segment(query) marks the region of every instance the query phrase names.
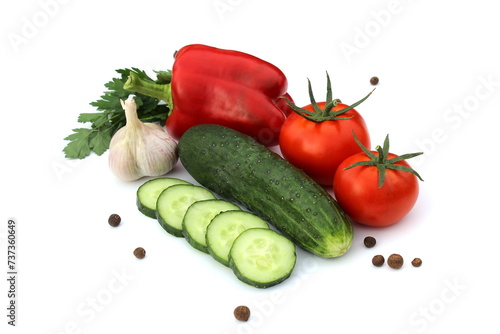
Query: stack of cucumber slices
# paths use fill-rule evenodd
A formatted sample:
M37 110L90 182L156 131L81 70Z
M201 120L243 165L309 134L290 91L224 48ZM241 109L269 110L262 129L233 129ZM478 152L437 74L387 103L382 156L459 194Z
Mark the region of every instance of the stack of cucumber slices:
M177 237L184 237L193 248L211 255L215 260L232 269L237 278L243 282L258 288L267 288L286 280L291 274L296 262L296 249L295 244L285 237L271 228L267 222L255 214L243 210L235 204L225 200L216 198L214 194L205 188L177 178L156 178L143 183L137 191L137 205L139 210L148 217L157 219L160 225L170 234Z

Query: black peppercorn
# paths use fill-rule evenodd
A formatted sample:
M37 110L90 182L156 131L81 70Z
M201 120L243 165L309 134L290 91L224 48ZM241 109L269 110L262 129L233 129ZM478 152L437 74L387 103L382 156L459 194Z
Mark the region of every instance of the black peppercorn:
M391 268L396 269L400 269L403 265L404 261L402 256L398 254L391 254L388 259L388 264Z
M412 261L412 265L415 267L420 267L422 264L422 260L420 258L416 258Z
M250 315L250 310L247 306L243 306L243 305L235 308L234 313L235 318L238 320L242 321L246 321L249 319Z
M141 259L143 259L145 257L146 253L145 249L141 247L139 247L135 249L133 253L134 254L136 258Z
M121 222L121 217L117 214L111 214L108 219L108 221L109 225L113 227L117 227Z
M384 263L385 262L385 258L381 255L375 255L372 259L372 264L377 267L381 267Z
M364 244L367 248L371 248L375 246L376 242L376 240L375 238L371 236L367 236L364 240Z

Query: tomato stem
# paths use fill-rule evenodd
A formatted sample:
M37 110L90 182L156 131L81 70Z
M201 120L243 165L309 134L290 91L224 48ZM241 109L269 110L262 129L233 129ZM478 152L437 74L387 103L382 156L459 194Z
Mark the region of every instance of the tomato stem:
M389 153L389 135L387 135L384 141L383 147L377 145L376 148L377 154L369 150L359 141L354 132L353 133L354 139L362 150L371 160L359 161L343 169L345 170L360 166L376 166L379 172L378 179L378 187L381 188L385 182L386 169L389 169L408 172L418 177L422 182L423 180L419 174L415 170L410 167L394 164L397 162L409 159L424 153L421 152L405 154L388 159Z
M356 107L367 99L373 92L375 87L370 93L360 100L351 105L336 111L331 111L342 101L339 99L333 99L332 92L331 81L328 72L326 72L327 78L327 91L324 109L319 106L314 97L311 81L307 78L308 84L308 89L311 105L314 111L311 111L297 106L291 101L285 97L284 97L287 101L290 108L299 115L313 122L320 122L334 120L346 120L351 118L354 116L346 117L340 117L348 111Z
M378 153L378 163L380 164L384 164L385 162L385 158L383 149L378 145L377 144L376 149Z

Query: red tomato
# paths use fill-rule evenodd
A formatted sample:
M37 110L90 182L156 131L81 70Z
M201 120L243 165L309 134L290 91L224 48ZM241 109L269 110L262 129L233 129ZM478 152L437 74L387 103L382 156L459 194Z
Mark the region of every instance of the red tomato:
M322 186L331 186L335 172L339 164L346 158L361 151L353 137L353 131L365 147L370 145L370 140L368 130L363 118L354 108L370 96L371 92L361 100L349 106L333 99L330 79L327 72L327 92L325 102L316 102L313 93L310 81L308 80L309 95L311 103L303 108L299 108L288 100L292 112L287 118L283 124L280 132L279 143L282 154L284 158L307 174Z
M318 183L325 186L331 186L335 172L339 164L348 157L361 151L360 147L356 144L352 134L353 130L359 139L365 146L370 147L370 137L365 121L354 108L337 117L345 118L352 117L348 119L338 119L315 122L295 113L290 114L283 124L280 132L279 145L284 158L297 167L301 169ZM348 107L347 105L339 103L330 111L334 112ZM301 108L314 112L313 106L309 105ZM319 101L318 105L322 110L327 103Z
M389 153L387 144L385 153L378 147L378 151L370 151L374 156L370 157L364 152L353 155L344 160L339 166L334 177L333 188L334 194L339 204L345 212L353 221L370 226L388 226L400 221L414 206L417 200L419 192L418 175L406 161L400 159L412 157L422 153L409 154L399 157L395 154ZM385 171L382 185L380 187L380 173L378 163L382 164ZM359 165L348 169L344 169L356 163L365 163L370 161L374 163L370 165ZM383 159L378 159L382 153ZM391 159L396 159L392 163ZM403 166L401 171L399 166Z

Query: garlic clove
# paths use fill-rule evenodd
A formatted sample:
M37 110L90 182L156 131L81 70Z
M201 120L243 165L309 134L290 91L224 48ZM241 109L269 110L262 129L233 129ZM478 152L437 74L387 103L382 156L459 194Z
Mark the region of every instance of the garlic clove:
M143 147L148 148L138 152L136 157L138 168L144 176L159 176L165 174L170 171L178 160L177 143L163 128L156 124L152 123L143 123L146 135L143 137L144 141Z
M109 152L109 166L113 173L119 178L125 181L133 181L139 179L142 175L134 162L135 160L135 150L131 149L129 137L127 133L127 129L123 127L115 133L110 143Z
M139 120L137 114L137 106L132 95L125 101L121 100L122 106L126 112L127 123L124 127L117 131L110 142L109 155L109 166L113 173L119 178L126 181L133 181L145 176L159 176L168 173L174 166L178 159L177 142L159 125L152 123L144 123Z

